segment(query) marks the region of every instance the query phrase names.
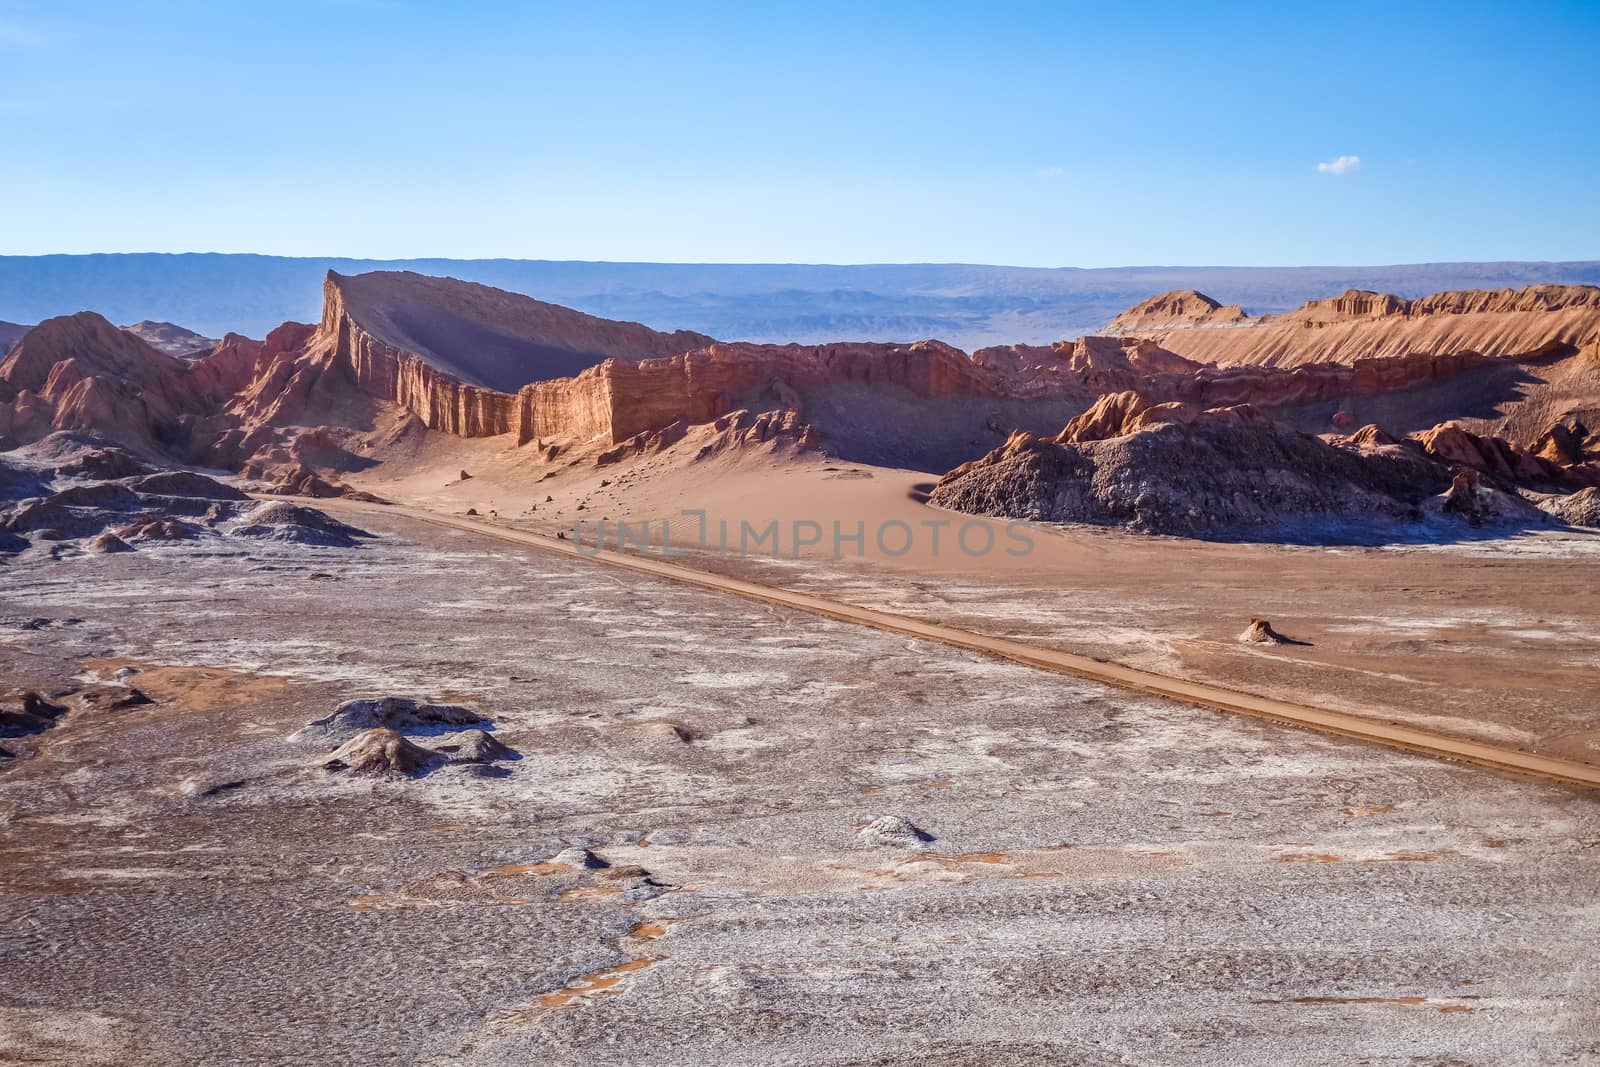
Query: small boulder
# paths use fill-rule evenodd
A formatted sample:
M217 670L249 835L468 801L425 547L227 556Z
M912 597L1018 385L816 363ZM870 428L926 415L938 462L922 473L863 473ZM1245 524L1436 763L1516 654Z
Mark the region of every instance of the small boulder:
M453 762L478 764L521 759L520 754L481 729L467 730L460 742L438 746L437 751L448 753Z
M917 848L933 838L902 815L886 815L876 819L862 827L857 833L857 838L862 844L875 847Z
M1237 640L1242 643L1253 644L1278 645L1291 643L1290 639L1276 631L1268 621L1260 618L1252 618L1244 631L1239 634Z
M553 855L548 862L562 865L576 869L601 869L611 867L610 863L587 849L579 847L568 847Z
M105 531L88 542L89 551L99 554L111 554L133 552L134 548L121 538L110 531Z
M1444 495L1441 507L1442 512L1463 515L1471 525L1478 525L1487 518L1491 510L1491 494L1478 471L1464 466L1455 472L1451 485Z

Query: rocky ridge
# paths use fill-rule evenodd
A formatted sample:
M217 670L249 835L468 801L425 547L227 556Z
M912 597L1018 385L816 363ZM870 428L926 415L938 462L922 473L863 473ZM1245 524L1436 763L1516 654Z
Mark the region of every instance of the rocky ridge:
M937 341L803 345L730 343L600 319L484 286L399 272L355 276L328 275L319 324L285 324L258 341L230 333L199 359L175 358L91 312L49 320L25 334L0 364L0 449L70 430L96 434L146 459L236 470L281 492L320 497L356 493L337 475L383 457L373 429L387 419L397 439L411 430L464 437L506 437L508 447L533 446L546 456L585 454L601 465L668 448L695 427L708 427L699 455L768 446L803 451L826 448L839 419L869 420L873 398L846 410L825 402L830 397L898 398L898 411L929 420L929 433L946 433L938 405L993 400L1014 413L988 419L997 439L1028 405L1083 412L1046 444L1076 447L1139 433L1159 423L1191 427L1227 420L1276 434L1321 418L1323 429L1354 430L1363 397L1404 405L1404 397L1470 393L1481 376L1522 361L1556 361L1559 371L1523 389L1516 420L1425 423L1411 435L1435 462L1477 470L1503 483L1565 492L1600 481L1600 436L1586 429L1600 414L1599 289L1573 285L1440 293L1414 301L1355 290L1282 316L1255 319L1191 290L1161 294L1117 317L1113 336L962 351ZM1203 337L1274 337L1288 330L1294 357L1209 361L1182 347L1213 345ZM1419 343L1361 333L1382 327Z
M1114 317L1104 331L1113 336L1142 336L1188 358L1217 365L1297 366L1407 357L1492 356L1497 358L1534 359L1595 348L1600 332L1600 288L1581 285L1536 285L1518 289L1446 291L1415 299L1353 289L1331 298L1310 301L1292 313L1254 318L1243 315L1218 319L1215 300L1193 291L1173 291L1148 300Z

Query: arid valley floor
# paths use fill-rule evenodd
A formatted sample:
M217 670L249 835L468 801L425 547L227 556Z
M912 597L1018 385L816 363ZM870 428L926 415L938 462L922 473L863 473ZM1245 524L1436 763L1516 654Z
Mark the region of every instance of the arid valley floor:
M632 1064L1581 1063L1600 1053L1595 891L1600 809L1581 792L1197 710L410 521L362 512L365 547L171 545L115 555L20 559L5 571L0 669L33 689L134 686L153 702L119 709L106 698L74 709L0 779L4 869L0 1062L111 1064L350 1062ZM411 780L356 780L322 768L329 744L289 737L349 698L383 694L434 698L473 709L518 757L491 765L445 764ZM909 819L925 841L862 834L884 815ZM442 728L413 735L425 747L450 742Z
M761 344L615 321L470 282L401 272L327 275L318 323L284 323L259 340L78 312L11 329L0 379L0 1064L822 1065L1411 1065L1492 1067L1600 1062L1600 706L1600 288L1578 283L1398 296L1354 289L1265 316L1187 289L1149 296L1086 338L964 351L941 341Z

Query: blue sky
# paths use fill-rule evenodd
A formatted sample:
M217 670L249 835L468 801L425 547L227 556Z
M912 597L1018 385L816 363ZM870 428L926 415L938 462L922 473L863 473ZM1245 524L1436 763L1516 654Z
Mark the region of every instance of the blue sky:
M0 0L0 252L251 251L291 255L428 256L731 262L979 262L1042 266L1158 264L1358 264L1450 260L1600 258L1600 62L1600 3L1327 4L1319 13L1292 4L862 3L771 5L424 2L417 0L116 3Z

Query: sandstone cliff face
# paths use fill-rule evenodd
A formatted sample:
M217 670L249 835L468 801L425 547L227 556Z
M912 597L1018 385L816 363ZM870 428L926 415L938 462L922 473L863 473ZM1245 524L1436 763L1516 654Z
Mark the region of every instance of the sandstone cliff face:
M1600 406L1600 332L1600 289L1565 287L1439 294L1412 302L1360 291L1309 304L1291 315L1257 321L1192 291L1161 295L1118 318L1122 324L1179 323L1164 334L1199 347L1241 337L1243 346L1290 344L1294 358L1215 366L1144 336L1091 337L1045 346L995 346L969 355L940 342L785 345L730 343L603 320L480 286L404 274L329 275L319 324L285 324L260 341L229 334L201 358L174 359L90 312L49 321L27 334L0 363L0 439L17 444L63 428L103 434L152 454L286 476L294 484L349 457L336 442L402 413L412 425L456 436L504 436L518 444L592 445L603 455L650 451L708 424L719 447L817 447L817 427L844 442L851 426L901 416L910 433L947 433L953 443L929 469L944 469L989 445L1011 417L1060 420L1081 411L1056 438L1013 438L1018 451L1049 445L1080 449L1173 426L1205 443L1217 424L1270 429L1268 414L1325 422L1336 408L1316 405L1462 381L1427 395L1461 398L1460 408L1493 409L1478 392L1484 368L1511 368L1522 394L1493 427L1480 417L1400 445L1377 430L1347 439L1347 451L1405 451L1509 481L1571 487L1594 477ZM1433 424L1406 408L1340 403L1340 430L1376 420L1403 431ZM1525 363L1508 362L1496 337L1543 352L1577 353ZM884 447L889 463L911 448L903 434ZM544 376L564 358L583 363L574 375ZM994 401L988 421L966 417L975 401ZM951 413L963 413L964 430L947 431ZM518 388L492 388L489 377L521 383ZM1339 358L1310 363L1301 356L1320 352Z
M523 441L548 437L598 438L612 445L681 420L694 424L707 423L735 409L746 394L771 388L775 383L792 392L844 384L901 390L918 397L1008 395L1008 381L983 369L958 350L931 340L907 345L860 343L811 346L792 345L714 344L674 357L633 362L610 360L569 380L537 383L520 391L519 438Z
M374 272L348 277L330 272L325 280L323 331L336 331L335 316L358 324L369 349L405 352L418 357L430 367L466 385L509 393L538 380L569 377L609 359L628 361L671 356L710 344L714 339L691 331L659 332L637 323L607 320L484 285L405 272Z
M1588 286L1536 286L1515 290L1476 290L1445 292L1414 300L1355 290L1330 299L1313 301L1287 315L1240 319L1232 324L1176 319L1163 323L1137 307L1114 319L1107 332L1140 335L1193 360L1222 365L1296 366L1403 357L1454 357L1468 354L1517 359L1570 352L1594 343L1600 328L1600 289Z

